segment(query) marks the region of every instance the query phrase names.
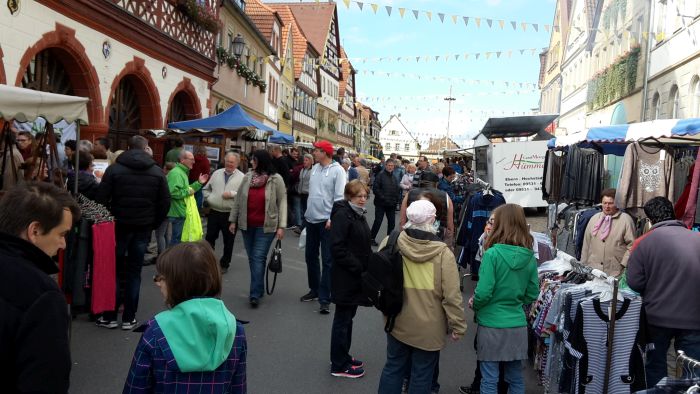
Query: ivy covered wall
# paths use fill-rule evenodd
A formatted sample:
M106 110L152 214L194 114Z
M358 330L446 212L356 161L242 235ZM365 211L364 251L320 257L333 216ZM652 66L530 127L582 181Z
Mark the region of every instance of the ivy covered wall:
M640 56L640 47L637 46L621 57L613 64L593 77L588 84L587 106L589 110L597 110L606 106L628 95L635 89Z

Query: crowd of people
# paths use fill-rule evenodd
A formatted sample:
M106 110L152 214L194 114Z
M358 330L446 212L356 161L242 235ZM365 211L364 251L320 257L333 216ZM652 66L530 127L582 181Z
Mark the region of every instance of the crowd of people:
M320 315L334 313L330 341L330 373L335 377L359 378L365 375L364 362L352 355L353 321L359 307L373 306L363 294L363 276L374 253L386 247L393 233L403 269L403 307L387 336L386 360L378 388L378 393L433 393L439 391L439 358L448 338L456 342L466 334L467 322L454 250L455 218L464 202L463 185L474 180L461 163L431 163L423 155L413 164L394 154L375 166L324 141L314 142L311 154L278 146L249 153L226 152L222 168L211 172L205 149L186 150L180 138L166 154L164 166L157 165L147 139L139 135L129 138L127 151L111 153L109 140L66 142L64 172L82 195L108 208L115 220L117 298L113 309L95 317L97 326L108 329L143 329L124 388L125 393L178 392L185 390L237 393L246 392L247 343L244 328L221 299L222 277L230 269L236 232L241 231L250 270L249 306L255 310L263 302L266 262L273 240L282 240L287 230L304 234L308 287L300 302L317 302ZM70 371L69 324L65 298L51 275L58 271L54 258L66 246L65 237L82 214L73 195L53 182L22 182L18 177L0 200L0 347L0 378L11 392L68 392ZM646 370L652 382L664 376L665 354L672 339L692 357L700 357L700 307L689 284L700 281L700 269L686 263L698 259L700 239L673 218L673 206L663 198L652 199L643 209L654 225L651 232L635 241L631 219L615 207L615 189L602 192L602 212L592 217L584 233L582 262L615 277L625 275L630 287L643 295L654 345ZM463 393L525 392L521 361L528 359L528 331L524 307L538 298L538 278L532 238L522 206L506 203L490 213L477 255L480 265L477 286L466 304L474 310L476 325L475 347L478 363L474 384L458 388ZM140 324L138 310L143 266L150 262L145 258L151 238L156 238L155 281L168 309ZM198 210L208 209L205 235L201 241L182 242L190 199L194 199ZM31 138L21 133L16 136L17 159L32 158ZM96 156L111 161L105 172L98 174L91 168ZM367 201L373 195L375 216L371 227L367 219ZM224 249L218 261L213 250L221 234ZM377 238L385 216L387 220L386 237Z

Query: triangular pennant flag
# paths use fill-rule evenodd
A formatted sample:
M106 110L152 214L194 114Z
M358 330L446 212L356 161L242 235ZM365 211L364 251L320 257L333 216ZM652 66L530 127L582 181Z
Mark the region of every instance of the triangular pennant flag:
M441 23L444 23L444 19L445 15L444 13L438 13L438 15L441 21Z
M529 50L531 51L531 55L534 55L536 51L536 49L532 48L534 49Z
M346 8L349 8L350 4L350 0L343 0L344 5L345 3Z
M501 29L504 29L505 21L503 20L499 20L498 22Z
M419 14L419 10L412 10L412 11L414 15L415 19L418 19Z
M388 16L391 16L392 8L391 6L385 6Z
M452 15L452 19L454 24L458 23L457 22L458 16L456 15Z
M455 60L459 60L460 55L458 54L455 55Z
M520 52L521 55L523 55L525 50L523 49L521 49Z
M642 32L642 36L644 40L644 41L648 40L649 33L647 32Z
M512 50L509 50L507 54L508 58L511 58L512 54Z
M485 55L487 60L490 58L491 54L491 52L486 52Z
M373 11L373 12L375 15L378 9L378 4L371 3L371 7Z
M430 22L432 19L432 12L430 11L425 11L427 17Z
M546 32L549 33L550 31L550 27L551 29L550 25L545 24L544 27Z
M466 27L467 26L468 26L469 21L469 17L465 17L467 16L463 17L463 19Z
M435 60L438 61L440 57L441 56L435 56Z
M655 38L657 42L663 41L665 38L665 34L664 32L660 32L656 34Z
M514 30L517 30L517 22L513 21L510 22Z
M500 57L502 53L503 52L499 51L495 53L497 53L497 58L501 58Z
M365 3L358 1L356 2L358 6L361 11L363 10L363 6L364 4Z
M417 56L416 59L417 62L419 62L420 58L420 56Z
M538 32L539 27L538 24L534 24L532 25L536 33L537 32Z
M448 55L447 53L444 57L446 62L447 61L448 61L450 57L449 53Z
M475 21L477 28L480 28L481 20L481 18L475 18Z
M469 56L469 53L465 53L464 55L464 59L467 60L468 60Z
M488 19L486 20L489 27L489 28L493 28L492 27L493 20L492 19Z
M523 22L522 21L521 26L524 32L525 31L527 30L527 23Z
M403 18L406 10L405 8L399 8L399 13L401 18Z

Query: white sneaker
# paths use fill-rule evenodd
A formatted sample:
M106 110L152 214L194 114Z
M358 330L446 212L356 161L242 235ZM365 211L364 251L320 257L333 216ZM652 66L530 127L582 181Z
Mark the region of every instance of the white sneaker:
M96 320L96 326L104 328L113 329L118 327L118 322L116 321L109 321L101 317Z
M130 322L122 322L122 330L133 330L138 324L137 320L135 319L134 319Z

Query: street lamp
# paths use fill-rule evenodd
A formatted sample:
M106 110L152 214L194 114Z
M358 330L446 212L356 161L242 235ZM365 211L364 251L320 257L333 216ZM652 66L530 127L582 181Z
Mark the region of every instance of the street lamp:
M445 150L447 149L449 142L450 123L451 111L451 106L452 102L456 100L452 95L452 84L450 87L450 93L448 97L444 98L445 101L448 101L448 112L447 129L445 141Z
M237 34L233 41L233 53L236 58L240 58L242 54L245 47L245 41L241 34Z

